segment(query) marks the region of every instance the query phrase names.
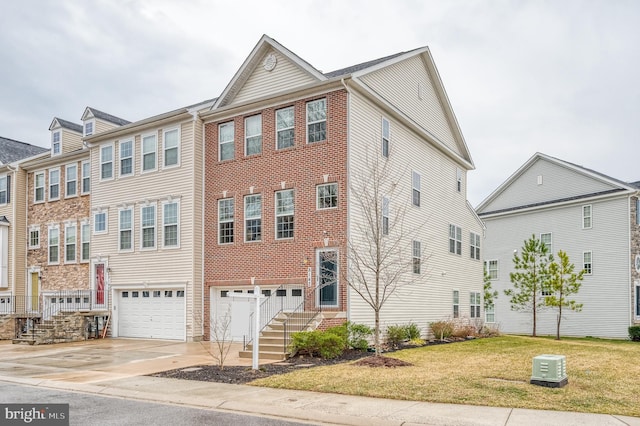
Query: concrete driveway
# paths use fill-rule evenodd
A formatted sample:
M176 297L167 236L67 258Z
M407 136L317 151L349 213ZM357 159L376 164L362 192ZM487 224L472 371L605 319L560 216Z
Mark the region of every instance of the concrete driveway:
M92 340L80 342L36 346L13 344L9 341L0 341L0 376L41 379L81 383L92 383L108 380L145 375L168 370L196 365L217 364L211 353L215 353L215 347L209 342L199 342L191 343L167 341L116 338ZM234 344L229 353L225 365L251 365L251 360L238 359L241 344Z

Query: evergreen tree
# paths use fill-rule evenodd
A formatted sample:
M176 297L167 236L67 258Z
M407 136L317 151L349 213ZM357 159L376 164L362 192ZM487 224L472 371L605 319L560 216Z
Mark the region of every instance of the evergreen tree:
M510 277L513 287L504 291L505 295L510 297L511 310L528 312L532 312L532 336L536 337L537 315L538 312L545 307L543 293L546 289L548 278L548 263L553 260L553 256L549 254L549 248L533 235L530 239L524 242L520 256L514 252L513 260L515 272L510 273Z
M582 270L578 273L574 272L575 268L574 264L570 263L569 257L566 252L560 250L558 253L559 262L552 261L549 267L549 275L547 285L550 295L545 296L545 306L558 308L556 340L560 340L560 328L562 316L562 308L566 307L573 311L580 312L583 305L573 300L569 300L568 297L579 292L583 278L584 270Z

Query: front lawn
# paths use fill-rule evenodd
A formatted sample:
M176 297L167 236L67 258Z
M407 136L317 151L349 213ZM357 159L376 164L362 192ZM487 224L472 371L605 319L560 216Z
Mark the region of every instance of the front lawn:
M536 338L517 336L502 336L450 344L430 346L393 352L386 355L409 362L414 366L394 368L379 368L361 367L347 363L302 370L252 381L251 385L397 399L447 403L614 414L640 417L640 344L636 342L593 339L566 339L558 341L547 338ZM532 371L532 358L543 354L566 355L569 384L562 388L547 388L529 384Z

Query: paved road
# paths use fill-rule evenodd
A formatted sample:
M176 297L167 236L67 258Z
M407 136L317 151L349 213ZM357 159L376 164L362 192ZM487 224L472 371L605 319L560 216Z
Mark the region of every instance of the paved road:
M211 410L188 408L172 405L125 400L124 399L48 389L36 387L18 385L0 382L0 403L70 403L70 425L94 426L92 425L109 426L138 425L142 426L153 425L180 425L253 426L308 425L308 423L295 423L276 419L234 414Z

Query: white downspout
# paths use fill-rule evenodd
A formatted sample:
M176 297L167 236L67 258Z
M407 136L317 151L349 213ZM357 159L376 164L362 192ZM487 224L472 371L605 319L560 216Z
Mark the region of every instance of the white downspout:
M351 96L351 92L343 77L341 78L341 82L347 93L347 102L346 113L347 117L346 122L347 130L346 128L347 141L346 176L346 203L347 209L346 216L347 214L346 223L346 247L347 253L344 254L346 262L346 268L345 275L349 274L349 262L348 247L351 236L350 217L350 206L349 202L350 198L350 172L351 132L350 128ZM350 292L348 284L346 282L342 284L346 286L346 311L347 320L350 321L351 309L351 300L349 296Z

